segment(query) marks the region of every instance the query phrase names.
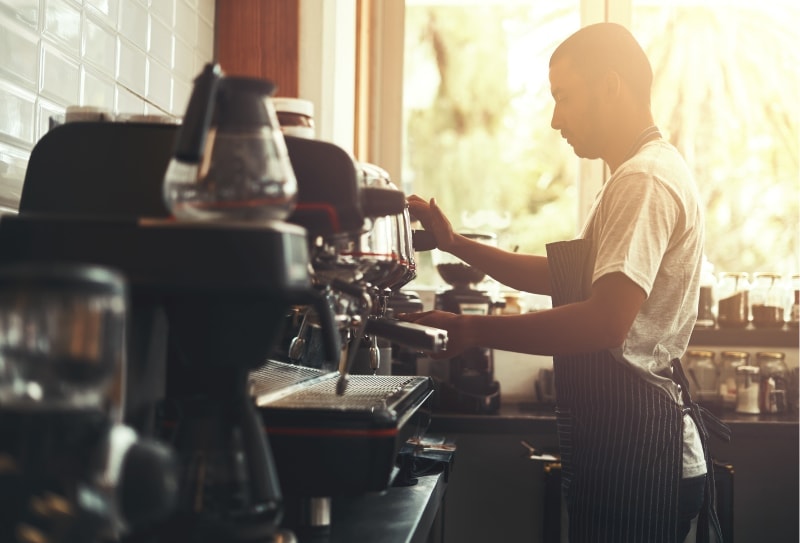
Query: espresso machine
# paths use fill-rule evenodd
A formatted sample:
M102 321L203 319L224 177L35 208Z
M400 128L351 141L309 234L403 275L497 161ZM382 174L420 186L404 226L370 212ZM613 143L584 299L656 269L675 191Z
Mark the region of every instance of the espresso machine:
M142 435L170 444L178 463L174 512L125 535L125 543L293 542L300 530L329 531L332 497L386 490L397 472L396 455L409 436L423 432L434 385L427 376L349 375L356 355L377 336L435 353L446 346L446 332L392 319L381 302L409 276L409 255L398 249L374 250L381 242L395 248L391 227L407 217L404 194L369 175L350 155L332 143L281 136L269 97L275 88L269 81L226 76L212 63L198 76L182 125L96 122L69 123L52 128L33 148L23 187L19 214L0 217L0 265L92 265L117 270L130 286L125 355L124 421Z
M297 305L289 315L288 332L272 354L272 359L252 375L252 390L269 435L283 489L287 525L303 539L324 538L336 530L332 520L338 498L382 492L391 485L398 472L397 453L409 438L423 434L429 420L433 383L429 377L389 374L391 359L384 346L394 341L427 352L438 352L446 347L446 331L393 319L387 301L415 275L410 226L404 194L389 181L388 174L376 166L359 162L343 149L328 142L284 136L298 183L297 205L288 220L303 227L308 232L308 249L314 286L330 300L342 348L336 366L319 356L320 327L315 308Z
M435 369L431 372L437 380L439 394L436 404L437 408L444 410L474 413L496 413L500 406L500 386L498 381L494 380L494 361L492 349L473 346L457 355L439 363L432 363ZM437 271L441 277L450 287L438 292L435 297L435 309L460 314L489 315L497 305L489 293L477 286L486 276L485 272L464 262L453 255L437 250L432 255ZM486 244L495 245L496 241L494 234L462 233L466 237Z
M306 230L284 220L293 208L297 184L268 98L275 86L266 81L224 77L217 66L209 65L198 78L182 125L101 122L69 123L53 128L34 147L27 170L18 215L0 218L0 264L26 263L47 266L58 263L98 265L118 270L131 287L126 347L125 421L142 433L170 444L178 461L177 496L173 514L125 537L130 542L239 542L292 541L292 531L282 528L283 500L275 464L264 427L251 394L251 372L262 366L280 337L286 311L298 303L314 308L323 330L336 331L328 299L311 283ZM334 360L339 354L338 333L323 335L324 355Z

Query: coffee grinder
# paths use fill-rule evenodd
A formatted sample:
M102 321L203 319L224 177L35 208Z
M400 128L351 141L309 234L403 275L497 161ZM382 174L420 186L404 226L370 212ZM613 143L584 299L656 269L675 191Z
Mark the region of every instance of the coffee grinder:
M498 382L494 380L494 363L492 349L476 347L465 350L460 354L445 361L447 366L439 369L433 377L439 381L438 407L444 410L474 413L495 413L500 407L500 387ZM461 314L486 315L491 313L495 304L491 296L476 286L487 276L484 272L445 252L436 250L432 253L433 261L440 276L451 288L438 292L435 298L435 309ZM465 233L464 237L492 245L496 245L496 238L493 234Z

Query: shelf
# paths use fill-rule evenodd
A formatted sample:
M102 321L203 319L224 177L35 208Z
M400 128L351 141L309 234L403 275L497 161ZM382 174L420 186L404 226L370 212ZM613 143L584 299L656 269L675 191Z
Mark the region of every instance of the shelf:
M721 328L707 329L695 328L689 341L690 345L721 346L737 346L744 347L748 346L759 347L798 348L800 341L797 329L785 327L778 329L761 329L755 328L751 325L743 329L727 329Z

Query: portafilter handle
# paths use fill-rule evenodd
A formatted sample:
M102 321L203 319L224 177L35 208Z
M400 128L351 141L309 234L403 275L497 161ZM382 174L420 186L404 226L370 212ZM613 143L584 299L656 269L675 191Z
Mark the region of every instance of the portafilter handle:
M366 326L366 333L375 336L384 338L408 348L434 354L444 351L447 346L448 335L446 330L399 320L392 318L384 317L369 319Z
M425 230L412 230L412 243L414 251L430 251L437 248L437 243L436 239L432 233Z

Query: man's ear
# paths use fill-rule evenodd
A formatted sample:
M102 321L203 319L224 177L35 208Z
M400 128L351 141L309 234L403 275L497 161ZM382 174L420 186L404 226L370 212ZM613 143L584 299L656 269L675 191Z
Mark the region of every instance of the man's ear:
M614 71L607 71L601 78L602 91L606 96L608 98L616 98L621 94L623 82L618 73Z

